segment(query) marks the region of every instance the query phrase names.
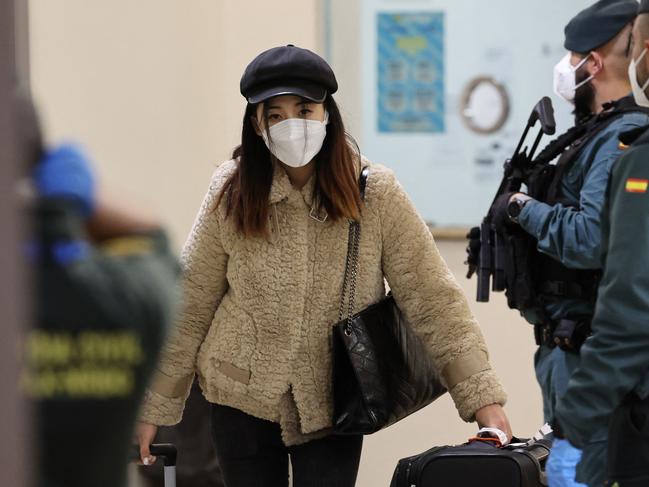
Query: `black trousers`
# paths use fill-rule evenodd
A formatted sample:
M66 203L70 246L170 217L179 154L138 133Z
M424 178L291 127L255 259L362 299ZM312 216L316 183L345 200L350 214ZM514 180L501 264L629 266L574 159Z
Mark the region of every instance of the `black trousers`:
M212 433L219 462L223 475L226 487L288 487L289 455L291 463L294 487L353 487L356 481L362 446L362 436L331 436L309 442L298 446L287 447L282 443L280 426L276 423L259 419L246 414L239 410L219 405L213 405L212 414Z

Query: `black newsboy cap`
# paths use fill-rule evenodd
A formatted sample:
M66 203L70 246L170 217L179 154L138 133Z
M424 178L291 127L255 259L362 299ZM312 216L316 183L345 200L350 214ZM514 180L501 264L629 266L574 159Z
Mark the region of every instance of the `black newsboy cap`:
M259 103L275 96L290 94L303 97L318 103L323 102L328 94L334 94L337 90L338 86L334 73L326 61L311 51L290 45L273 48L258 55L246 68L240 82L240 92L251 103Z
M638 14L644 14L649 13L649 0L641 0L641 2L638 10Z
M634 20L638 12L638 2L634 0L600 0L574 17L565 28L565 48L570 51L580 53L587 53L602 46L611 40L628 24Z

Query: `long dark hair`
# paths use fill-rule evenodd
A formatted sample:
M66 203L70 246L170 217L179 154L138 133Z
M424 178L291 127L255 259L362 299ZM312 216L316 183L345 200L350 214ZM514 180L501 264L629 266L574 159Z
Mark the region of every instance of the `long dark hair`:
M233 218L238 230L247 237L268 237L269 208L268 201L274 173L274 159L263 140L256 132L252 122L257 112L257 105L247 104L243 121L241 145L234 149L232 157L238 160L236 169L226 182L217 200L217 207L224 199L226 207L226 218ZM315 158L316 183L313 197L319 211L324 209L331 220L336 221L344 218L351 219L359 219L362 205L357 180L356 161L360 160L360 152L356 143L345 131L340 112L333 98L329 94L323 104L329 115L329 121L323 147ZM266 105L264 107L265 127L269 126Z

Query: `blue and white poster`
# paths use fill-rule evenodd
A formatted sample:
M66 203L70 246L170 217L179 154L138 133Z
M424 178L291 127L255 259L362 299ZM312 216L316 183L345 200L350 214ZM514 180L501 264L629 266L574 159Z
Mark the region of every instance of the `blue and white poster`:
M444 12L409 12L407 13L378 13L378 131L385 133L445 133L444 32Z

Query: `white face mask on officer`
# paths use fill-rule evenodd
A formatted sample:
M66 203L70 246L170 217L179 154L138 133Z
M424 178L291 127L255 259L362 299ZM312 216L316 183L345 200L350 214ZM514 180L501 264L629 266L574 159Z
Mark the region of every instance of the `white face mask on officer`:
M640 86L637 75L637 66L647 54L647 48L645 48L637 60L632 60L629 66L629 77L631 84L635 101L637 105L649 108L649 99L645 91L649 84L649 77L642 86Z
M298 168L306 165L321 151L326 135L326 127L329 122L328 112L325 111L324 121L310 120L295 118L288 119L269 127L270 141L266 130L262 130L262 137L268 148L275 157L288 166Z
M576 72L580 67L584 65L590 56L590 54L587 56L574 67L571 63L571 53L569 53L554 67L554 92L561 97L570 103L574 104L576 90L593 79L594 75L589 76L588 78L577 84L576 79Z

